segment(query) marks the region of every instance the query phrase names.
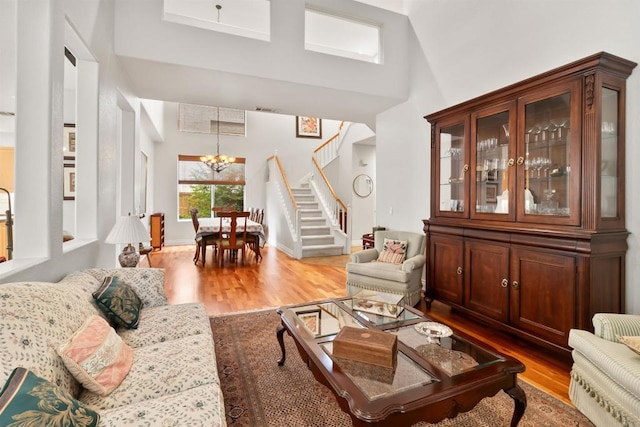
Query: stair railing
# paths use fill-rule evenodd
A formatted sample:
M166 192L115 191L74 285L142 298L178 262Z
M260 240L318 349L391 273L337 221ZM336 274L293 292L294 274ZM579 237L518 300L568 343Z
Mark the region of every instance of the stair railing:
M340 125L337 133L330 138L314 150L313 157L318 160L322 169L333 160L337 157L338 150L341 142L340 137L343 126L345 122L343 121Z
M284 209L284 214L288 222L294 247L292 249L294 256L302 251L301 246L301 239L299 239L300 227L300 214L297 202L290 185L281 162L277 154L275 154L267 158L267 163L271 160L275 160L275 166L270 166L270 180L273 180L275 186L280 194ZM275 172L276 166L278 173Z
M314 157L312 159L316 169L315 172L311 176L310 182L313 186L321 202L329 215L334 227L336 226L346 235L348 231L347 225L348 213L347 206L338 196L333 189L318 160ZM321 178L316 180L316 175Z

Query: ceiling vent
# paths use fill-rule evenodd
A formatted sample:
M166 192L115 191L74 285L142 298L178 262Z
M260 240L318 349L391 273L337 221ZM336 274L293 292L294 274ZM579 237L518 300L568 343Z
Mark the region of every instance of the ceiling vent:
M256 106L255 110L261 112L276 113L278 109L266 107Z

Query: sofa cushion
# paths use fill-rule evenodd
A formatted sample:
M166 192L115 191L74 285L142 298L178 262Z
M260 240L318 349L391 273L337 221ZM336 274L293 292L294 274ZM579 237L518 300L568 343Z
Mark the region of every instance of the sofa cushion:
M210 336L204 334L182 338L171 342L161 343L134 349L134 356L133 365L129 373L120 386L107 396L101 396L86 389L80 396L81 401L101 411L125 405L129 405L170 394L177 393L205 384L213 383L219 384L216 365L213 341Z
M121 280L133 289L142 301L144 307L150 307L166 305L168 304L167 298L164 289L164 270L155 268L117 268L115 269L90 269L84 270L85 273L91 275L100 282L107 276L114 276Z
M25 368L16 368L11 373L7 382L0 393L0 426L69 426L88 427L97 426L99 419L99 414L75 399L65 391L51 382L37 376Z
M353 273L376 278L398 282L405 283L409 280L411 274L402 269L402 264L395 264L379 262L371 262L367 263L347 263L347 273Z
M640 315L621 314L613 313L597 313L592 317L592 322L594 326L594 334L599 337L610 341L617 342L616 336L640 336Z
M121 383L131 368L133 357L132 349L122 341L113 328L102 318L98 316L91 316L71 338L68 342L59 347L58 351L68 369L85 388L103 396L108 394Z
M106 427L115 427L182 426L196 426L219 427L226 425L226 417L222 392L217 384L211 383L184 391L107 410L101 412L100 425Z
M100 308L112 322L120 326L130 329L137 327L139 320L139 314L142 307L142 301L131 287L117 277L109 276L104 278L102 284L93 294L96 302Z
M400 264L405 261L406 255L407 245L407 241L402 240L398 240L385 238L384 240L383 249L380 253L377 260L381 262L396 264Z
M118 335L130 346L134 348L179 339L188 336L203 334L212 337L209 319L203 305L199 303L188 303L186 304L169 305L142 309L140 316L140 322L136 329L118 328Z
M86 292L78 290L83 279L78 277L78 287L69 287L53 283L37 282L19 282L0 284L0 311L2 318L0 327L0 384L5 382L12 370L18 365L30 370L36 375L46 379L61 387L73 396L78 396L81 387L66 367L56 351L57 347L68 339L84 322L89 317L98 312L96 306L90 302ZM87 287L97 286L97 282ZM88 280L96 281L89 276Z

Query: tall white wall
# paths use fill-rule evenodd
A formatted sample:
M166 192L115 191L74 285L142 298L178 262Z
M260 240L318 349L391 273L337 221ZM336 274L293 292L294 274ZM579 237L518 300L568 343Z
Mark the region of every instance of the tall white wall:
M112 49L113 31L113 1L53 0L21 0L18 4L18 81L17 86L15 242L14 261L0 266L0 280L4 282L19 280L57 280L69 272L96 266L116 266L116 246L102 243L115 222L116 213L117 174L122 166L117 162L118 93L131 100L135 114L139 117L139 102L127 91L127 84ZM86 168L92 171L90 181L77 184L94 194L93 205L79 210L80 214L97 215L88 221L92 230L80 231L85 238L62 245L63 214L62 181L62 130L64 121L64 85L63 48L68 41L65 31L65 20L68 20L99 65L99 83L96 89L98 105L84 111L95 111L85 121L94 132L85 135L95 146L87 149Z
M377 208L380 225L398 229L421 229L420 219L429 218L429 127L423 116L600 51L606 51L640 63L640 30L636 17L640 15L640 2L632 0L617 0L604 3L597 0L515 2L511 0L492 0L489 8L486 2L434 0L429 2L409 1L405 3L415 34L411 49L410 100L377 116L378 197ZM634 261L640 257L640 199L634 196L634 185L627 185L627 227L629 231L626 282L627 311L640 314L640 264ZM627 82L626 182L640 182L640 168L633 167L640 158L640 88L640 69L636 68Z
M277 152L284 166L290 185L295 187L303 177L311 171L311 159L313 150L338 131L340 122L332 120L322 120L323 139L305 138L296 138L295 116L248 111L246 119L247 137L220 135L220 150L222 154L246 158L245 171L246 180L245 193L245 207L264 208L266 204L266 196L267 158ZM194 155L215 154L216 146L216 135L184 132L179 132L177 128L177 103L164 103L164 122L165 142L155 145L155 170L163 173L155 173L154 210L165 214L165 240L167 244L192 244L194 235L191 219L178 221L177 182L177 163L178 155ZM269 211L265 211L265 216L269 216Z

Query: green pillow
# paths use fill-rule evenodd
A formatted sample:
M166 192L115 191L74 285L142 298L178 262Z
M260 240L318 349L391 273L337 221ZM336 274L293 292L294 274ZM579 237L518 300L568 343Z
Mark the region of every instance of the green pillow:
M24 368L19 367L14 369L0 393L0 425L5 426L68 426L89 427L98 425L99 414L75 399L64 390L52 383L36 375Z
M133 289L123 282L118 278L114 276L109 276L104 278L102 283L98 290L93 293L93 297L100 308L112 322L128 329L135 329L138 325L140 311L142 307L142 302Z

